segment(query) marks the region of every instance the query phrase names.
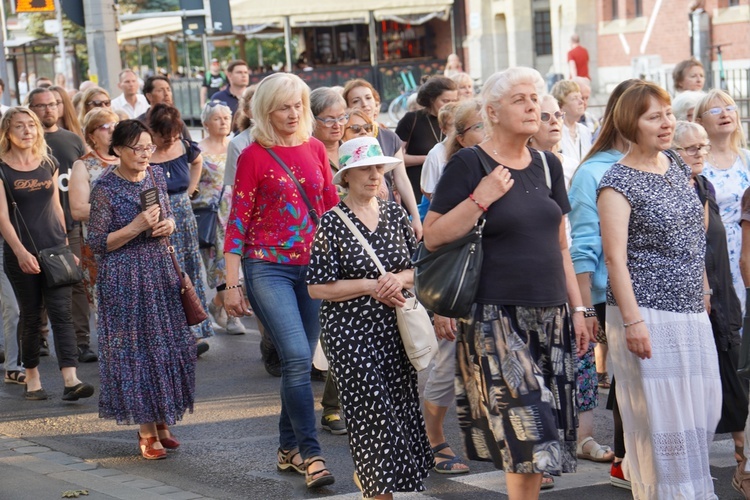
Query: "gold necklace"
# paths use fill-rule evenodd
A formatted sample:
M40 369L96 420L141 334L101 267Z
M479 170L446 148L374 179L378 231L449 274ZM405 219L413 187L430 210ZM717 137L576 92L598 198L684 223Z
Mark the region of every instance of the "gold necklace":
M436 143L442 142L443 138L443 133L441 129L440 131L440 137L438 140L438 136L435 131L433 126L432 125L430 117L431 115L427 114L427 121L433 136L435 139Z

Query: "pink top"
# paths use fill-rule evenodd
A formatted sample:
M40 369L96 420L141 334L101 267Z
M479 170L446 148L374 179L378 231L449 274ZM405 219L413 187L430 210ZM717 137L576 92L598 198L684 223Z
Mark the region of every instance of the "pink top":
M316 227L309 215L309 211L294 182L283 169L260 144L252 143L241 154L238 160L231 211L226 231L224 251L241 255L245 257L292 265L308 265L310 251ZM292 147L274 146L273 150L291 170L304 188L309 199L319 216L338 203L339 198L332 182L332 175L324 145L318 139L310 138L308 142Z

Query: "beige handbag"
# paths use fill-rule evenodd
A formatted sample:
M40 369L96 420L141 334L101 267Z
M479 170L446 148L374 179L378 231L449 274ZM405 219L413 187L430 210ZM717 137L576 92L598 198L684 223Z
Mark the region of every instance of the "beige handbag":
M432 323L427 312L412 293L405 290L406 302L404 306L396 308L397 322L402 342L409 360L417 371L421 371L427 368L438 351L438 344ZM338 215L351 231L375 263L381 275L386 273L379 259L370 245L348 216L338 207L331 209Z

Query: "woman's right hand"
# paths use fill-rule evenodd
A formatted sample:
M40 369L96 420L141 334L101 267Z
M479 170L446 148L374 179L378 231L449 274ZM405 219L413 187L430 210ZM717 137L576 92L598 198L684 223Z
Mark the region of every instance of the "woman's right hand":
M507 193L513 185L514 181L511 177L511 173L509 169L500 165L492 171L489 175L484 176L473 192L473 196L476 201L484 207L488 207Z
M433 319L433 324L435 333L438 339L444 339L450 341L454 341L457 330L456 320L454 319L434 314Z
M29 274L37 274L41 273L41 269L37 258L29 252L27 250L23 249L20 255L16 256L19 262L19 266L24 273Z
M628 350L637 356L641 359L649 359L652 357L650 337L650 334L645 323L641 322L634 325L630 326L625 329L626 339Z
M152 229L159 223L160 207L159 205L153 205L140 213L133 221L136 228L140 232L150 229Z
M243 287L233 288L225 291L223 295L224 307L229 316L240 317L252 314L249 303L245 296Z

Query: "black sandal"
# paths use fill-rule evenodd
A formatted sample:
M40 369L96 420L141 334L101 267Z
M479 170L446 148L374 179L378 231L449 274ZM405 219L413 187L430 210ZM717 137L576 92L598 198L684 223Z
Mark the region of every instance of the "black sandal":
M333 484L335 479L331 472L325 467L312 473L308 472L310 466L316 462L322 462L324 465L326 460L319 456L314 456L305 460L305 475L306 485L308 489L317 488Z
M7 384L11 384L26 385L26 375L21 371L15 370L13 371L6 371L5 376L4 382Z
M300 474L305 475L306 471L304 467L304 462L297 464L294 463L294 458L300 455L298 447L288 451L284 451L280 447L277 451L277 469L280 471L288 471L289 469Z

